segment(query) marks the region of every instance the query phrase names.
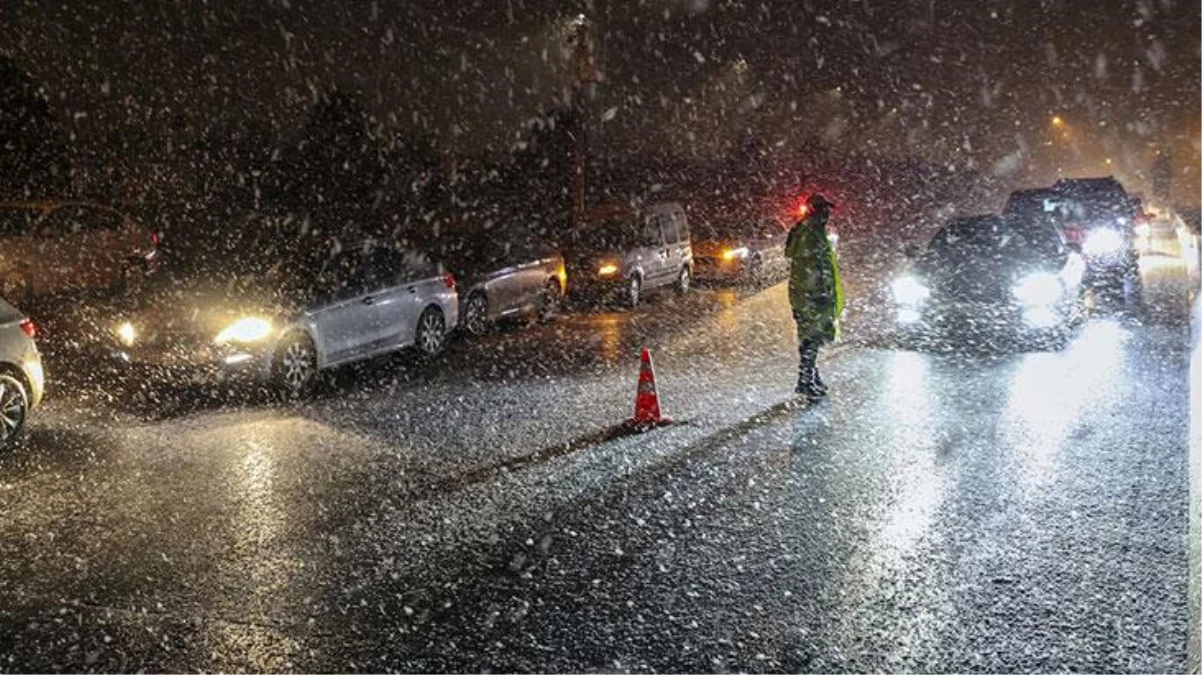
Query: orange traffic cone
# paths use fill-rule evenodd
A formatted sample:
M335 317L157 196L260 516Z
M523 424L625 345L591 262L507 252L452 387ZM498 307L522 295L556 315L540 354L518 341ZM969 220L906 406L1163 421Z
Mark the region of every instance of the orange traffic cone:
M641 354L641 365L638 380L636 395L634 416L627 422L627 426L639 430L643 430L671 424L673 420L661 414L650 350L643 348Z

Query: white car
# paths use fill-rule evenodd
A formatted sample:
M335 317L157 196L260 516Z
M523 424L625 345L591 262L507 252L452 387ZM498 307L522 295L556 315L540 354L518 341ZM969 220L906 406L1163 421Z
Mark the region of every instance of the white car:
M44 389L44 378L40 355L34 342L36 331L34 323L13 306L0 298L0 451L9 448L17 441L23 429L28 411L40 403Z

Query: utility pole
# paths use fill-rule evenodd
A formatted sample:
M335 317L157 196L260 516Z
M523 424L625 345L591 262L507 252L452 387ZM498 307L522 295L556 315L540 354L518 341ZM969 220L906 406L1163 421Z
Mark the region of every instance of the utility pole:
M581 14L574 19L574 31L572 41L574 45L575 76L572 95L572 112L577 122L575 140L575 157L572 186L573 200L573 220L578 221L585 209L585 174L588 150L585 100L586 96L591 98L595 90L595 83L599 80L594 58L590 37L590 25L585 15Z

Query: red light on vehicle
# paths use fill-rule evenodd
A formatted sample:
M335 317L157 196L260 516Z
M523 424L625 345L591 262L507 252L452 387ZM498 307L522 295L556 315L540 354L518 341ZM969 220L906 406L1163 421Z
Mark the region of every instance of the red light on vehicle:
M805 218L809 213L809 207L808 202L804 200L799 206L797 210L799 218Z
M36 337L37 333L37 328L32 319L26 318L19 323L19 326L24 333L31 339Z
M160 231L156 229L157 230L151 230L150 235L150 239L152 246L156 247L161 243L162 239L162 235Z
M453 274L446 274L444 277L444 282L449 289L455 289L456 285L456 280Z

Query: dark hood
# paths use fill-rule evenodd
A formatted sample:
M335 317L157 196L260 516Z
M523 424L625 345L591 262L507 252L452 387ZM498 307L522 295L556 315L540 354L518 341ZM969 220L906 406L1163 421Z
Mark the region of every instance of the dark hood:
M1016 282L1028 274L1038 271L1056 271L1053 266L1036 256L1019 257L982 252L960 255L943 255L929 250L918 262L915 267L919 276L924 279L934 296L947 299L983 302L996 302L1009 299Z

